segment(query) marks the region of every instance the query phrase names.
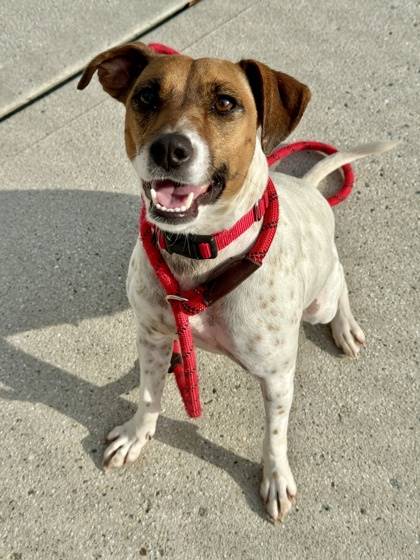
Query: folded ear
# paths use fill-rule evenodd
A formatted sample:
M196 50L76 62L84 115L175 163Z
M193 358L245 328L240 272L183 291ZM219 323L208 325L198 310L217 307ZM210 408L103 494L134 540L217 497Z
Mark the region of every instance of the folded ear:
M131 87L135 80L153 57L159 56L145 45L139 42L137 43L130 43L112 48L99 54L90 62L84 71L78 83L77 88L81 90L85 88L90 82L95 71L98 71L98 78L103 88L108 94L122 102L124 102Z
M284 73L273 70L264 64L254 60L243 60L238 63L245 73L253 93L257 109L259 124L262 128L262 146L265 153L270 153L281 141L287 137L298 124L309 101L311 96L309 88L294 78Z

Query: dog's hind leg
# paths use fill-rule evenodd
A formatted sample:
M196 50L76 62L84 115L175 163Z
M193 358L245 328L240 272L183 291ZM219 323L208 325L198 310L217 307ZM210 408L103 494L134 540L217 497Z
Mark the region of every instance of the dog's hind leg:
M343 274L343 286L339 297L337 311L331 323L332 335L336 345L347 355L353 358L357 357L361 348L366 346L366 341L364 333L356 321L351 310L346 282Z
M311 324L323 324L330 323L336 314L340 295L345 281L342 266L337 259L331 272L324 286L318 295L304 311L303 314L303 320Z
M320 293L316 298L303 313L303 320L312 324L323 323L321 324L331 323L332 335L337 346L348 356L354 358L358 356L360 350L366 343L365 336L362 330L354 318L350 306L348 291L343 269L341 263L337 260L332 272Z

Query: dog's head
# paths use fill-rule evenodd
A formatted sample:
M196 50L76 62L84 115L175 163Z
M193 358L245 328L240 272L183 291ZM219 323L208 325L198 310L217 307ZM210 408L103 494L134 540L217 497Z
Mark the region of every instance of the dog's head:
M184 55L159 55L141 43L130 43L104 52L95 57L86 68L78 84L78 89L85 89L96 70L104 90L126 106L125 138L126 150L140 177L147 203L148 218L168 230L181 231L200 221L200 215L207 214L218 203L234 198L243 185L256 148L257 130L261 127L261 142L264 152L268 153L296 127L310 98L310 90L297 80L254 60L243 60L236 64L225 60L206 58L196 60Z

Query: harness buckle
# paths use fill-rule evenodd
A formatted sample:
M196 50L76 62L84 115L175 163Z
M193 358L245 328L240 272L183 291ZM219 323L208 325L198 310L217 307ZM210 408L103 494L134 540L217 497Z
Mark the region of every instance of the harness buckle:
M259 202L258 203L254 205L253 210L254 217L254 221L260 221L262 217L262 213Z
M254 220L256 221L260 221L263 217L268 204L268 192L267 189L264 193L263 197L255 204L253 208Z
M187 302L188 300L188 298L182 297L177 295L167 294L165 297L166 301L174 300L176 301Z
M218 250L216 242L213 236L207 235L191 234L183 235L167 232L163 232L166 244L165 250L170 254L174 253L194 259L199 260L215 258L218 254ZM200 245L206 245L209 249L210 254L205 256L204 257L200 249Z

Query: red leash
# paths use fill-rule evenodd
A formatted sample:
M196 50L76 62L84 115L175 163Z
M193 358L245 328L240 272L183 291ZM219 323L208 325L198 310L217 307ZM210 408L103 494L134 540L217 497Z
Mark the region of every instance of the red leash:
M170 234L160 230L148 222L144 204L141 212L139 227L142 242L150 263L165 293L174 315L178 339L174 342L173 351L172 369L188 415L193 418L201 415L201 409L195 351L189 318L206 310L212 303L232 290L262 265L263 260L269 249L277 228L279 216L279 207L276 189L269 177L265 193L258 203L230 229L217 233L212 236L188 236L197 238L194 242L194 254L188 257L204 259L214 258L220 250L236 239L253 224L263 218L263 222L258 237L245 257L235 262L212 279L190 290L181 290L178 282L162 256L160 249L182 254L177 248L170 245ZM337 151L333 146L315 141L300 141L278 148L266 158L270 166L296 152L308 150L331 154ZM347 198L351 191L354 180L354 175L351 165L347 164L342 167L344 178L343 184L337 193L327 199L331 206L338 204ZM148 47L159 53L168 55L179 54L174 49L154 42ZM182 246L192 245L183 243Z
M291 144L279 147L267 157L268 164L271 166L288 156L294 153L302 151L317 151L329 155L337 152L337 149L328 144L315 141L297 141ZM354 172L350 164L342 165L343 177L343 183L340 189L333 195L327 199L331 207L343 202L350 194L355 180Z

